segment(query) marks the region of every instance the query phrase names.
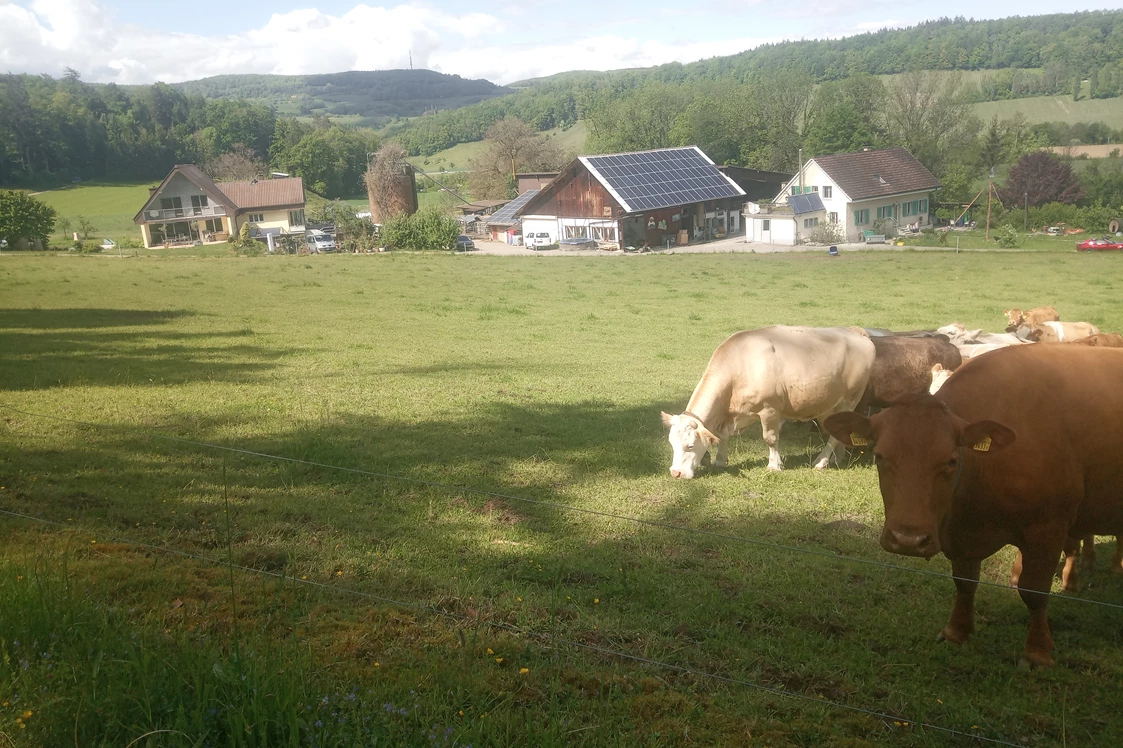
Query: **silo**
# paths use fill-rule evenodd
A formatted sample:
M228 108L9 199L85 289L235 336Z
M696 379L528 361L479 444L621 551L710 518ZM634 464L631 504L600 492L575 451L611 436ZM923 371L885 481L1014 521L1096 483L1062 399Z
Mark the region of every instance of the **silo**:
M368 200L372 222L378 224L388 218L401 213L414 214L418 209L415 172L410 164L401 161L398 169L391 179L386 180L387 184L381 195L375 194L376 186L368 182Z

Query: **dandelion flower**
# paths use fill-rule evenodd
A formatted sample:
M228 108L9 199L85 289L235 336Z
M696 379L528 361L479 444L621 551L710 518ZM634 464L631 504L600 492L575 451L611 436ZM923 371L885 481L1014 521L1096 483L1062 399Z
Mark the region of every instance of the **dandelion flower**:
M337 576L341 576L343 572L341 571L343 570L338 570L336 573Z
M600 601L599 598L594 598L594 604L599 604Z
M503 658L501 657L496 657L495 660L497 664L501 664L503 662Z
M26 719L30 718L33 714L34 713L30 710L26 710L22 715L22 719Z
M376 661L374 664L375 667L380 667L380 662Z
M459 710L459 716L464 716L464 712L463 710Z
M521 668L520 667L519 673L524 675L528 673L529 669L525 667Z
M491 648L487 648L487 650L486 650L488 655L493 655L494 653L492 649Z
M522 600L522 598L520 597L518 597L516 598L517 602L521 602Z

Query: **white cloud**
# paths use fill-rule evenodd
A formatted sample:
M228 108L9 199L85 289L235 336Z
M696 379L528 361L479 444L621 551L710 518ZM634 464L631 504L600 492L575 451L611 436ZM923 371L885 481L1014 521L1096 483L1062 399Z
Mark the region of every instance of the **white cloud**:
M0 4L0 71L60 74L67 65L80 71L88 81L125 83L174 82L221 74L240 73L301 74L408 67L411 52L414 66L502 83L574 69L606 69L646 66L736 53L767 40L748 38L677 45L617 36L593 36L544 45L540 33L522 43L519 33L494 16L479 12L450 13L422 4L403 4L388 8L359 4L337 17L312 8L272 15L263 26L241 33L217 36L158 31L138 23L121 22L95 0L32 0L29 5Z

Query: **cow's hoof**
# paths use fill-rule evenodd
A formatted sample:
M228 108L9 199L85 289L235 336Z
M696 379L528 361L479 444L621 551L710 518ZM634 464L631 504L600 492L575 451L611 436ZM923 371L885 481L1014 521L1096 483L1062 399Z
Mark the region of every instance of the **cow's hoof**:
M774 465L769 464L766 469L770 472L780 472L783 470L782 466Z
M969 637L970 632L954 628L950 626L946 626L937 636L937 641L942 642L946 641L954 644L961 645L965 643Z
M1026 651L1019 661L1019 668L1031 670L1038 668L1050 668L1054 666L1054 661L1050 653Z
M728 461L715 461L712 467L716 470L725 470L728 466Z

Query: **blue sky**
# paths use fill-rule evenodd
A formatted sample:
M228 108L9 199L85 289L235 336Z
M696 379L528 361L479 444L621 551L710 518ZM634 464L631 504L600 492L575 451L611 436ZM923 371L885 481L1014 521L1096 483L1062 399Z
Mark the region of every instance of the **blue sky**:
M412 51L414 65L502 83L574 69L608 69L643 66L730 54L770 41L844 36L884 27L910 25L940 16L990 18L1118 7L1118 3L1046 3L1039 0L993 0L986 3L949 0L939 3L904 0L730 0L594 2L590 0L500 2L348 2L344 0L200 1L171 5L144 0L0 0L0 70L58 75L68 65L79 70L87 80L127 83L171 82L227 73L316 73L405 67Z

